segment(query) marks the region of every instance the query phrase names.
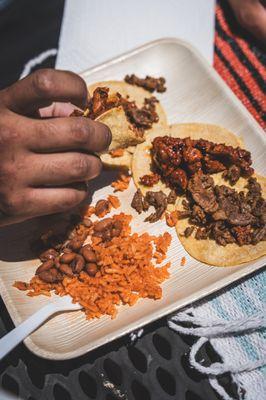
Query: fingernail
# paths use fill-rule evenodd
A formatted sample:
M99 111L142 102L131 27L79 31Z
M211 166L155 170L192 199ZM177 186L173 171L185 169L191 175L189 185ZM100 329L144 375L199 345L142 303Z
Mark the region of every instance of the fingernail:
M110 129L107 125L106 127L106 137L107 147L109 147L112 141L112 134Z

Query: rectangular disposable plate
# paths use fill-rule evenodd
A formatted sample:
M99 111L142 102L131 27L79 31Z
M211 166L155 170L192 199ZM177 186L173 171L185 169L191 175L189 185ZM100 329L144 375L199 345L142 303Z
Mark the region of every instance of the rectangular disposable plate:
M51 359L66 359L78 356L184 306L225 286L249 274L263 266L265 258L245 265L224 268L205 265L190 257L183 248L176 237L174 229L166 228L163 222L153 224L143 223L141 218L129 206L135 189L132 183L128 191L121 193L120 197L124 205L123 211L133 214L134 220L132 225L133 229L139 232L147 231L154 234L159 234L167 229L174 235L169 253L169 260L172 264L170 277L163 285L163 298L159 301L145 299L140 301L134 307L120 306L117 318L111 321L109 317L103 317L97 320L87 321L82 311L60 314L51 319L24 341L26 346L37 355ZM165 76L167 84L167 91L159 97L168 115L169 123L188 122L203 122L222 125L243 138L247 148L251 151L256 171L265 175L265 139L264 132L217 74L193 47L177 39L163 39L146 45L111 61L84 72L82 76L88 83L105 80L122 79L129 73L140 75ZM1 248L0 277L0 288L3 299L16 326L42 306L54 300L43 296L31 298L11 286L15 280L29 280L34 273L39 260L28 260L26 254L29 247L30 238L37 235L36 226L37 222L19 227L8 227L0 231ZM93 200L104 198L112 191L110 186L105 183L111 181L106 173L100 180L95 181ZM180 259L186 256L186 264L180 267Z

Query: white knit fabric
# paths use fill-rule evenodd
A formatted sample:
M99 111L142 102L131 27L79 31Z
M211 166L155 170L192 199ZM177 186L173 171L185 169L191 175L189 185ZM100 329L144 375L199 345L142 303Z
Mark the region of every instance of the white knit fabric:
M210 299L202 301L194 306L186 309L171 317L168 322L170 328L180 333L194 335L199 337L191 349L189 357L191 365L199 371L209 376L210 383L223 399L231 400L230 396L219 384L216 377L226 372L231 372L233 379L238 387L239 398L245 400L266 400L266 301L266 270L229 289L225 289L216 296ZM200 349L208 340L221 358L222 362L205 366L196 360L196 355ZM183 326L183 322L190 322L198 327L187 328Z

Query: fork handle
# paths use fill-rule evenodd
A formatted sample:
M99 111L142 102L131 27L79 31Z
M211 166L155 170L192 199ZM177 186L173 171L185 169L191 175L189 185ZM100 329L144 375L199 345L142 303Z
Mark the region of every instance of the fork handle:
M2 338L0 340L0 361L14 348L37 328L52 315L57 311L56 307L50 303L45 306L24 321L18 326L11 331Z

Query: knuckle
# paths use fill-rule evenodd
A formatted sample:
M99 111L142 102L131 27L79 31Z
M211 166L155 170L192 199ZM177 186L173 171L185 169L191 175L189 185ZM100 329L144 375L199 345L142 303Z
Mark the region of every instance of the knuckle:
M48 94L51 92L54 86L54 74L53 70L47 69L42 69L35 72L34 71L33 78L33 84L36 92L41 96Z
M88 173L89 169L89 163L85 156L78 156L73 163L73 170L72 168L74 178L78 178L82 180L87 178Z
M20 136L17 130L11 124L4 121L1 121L0 128L0 143L1 149L2 149L6 148L4 147L9 145L17 144L19 137Z
M3 211L8 215L16 215L20 214L21 210L23 209L22 204L21 196L20 196L16 193L11 192L7 191L6 193L2 194L1 195L1 203Z
M1 162L0 165L0 179L1 187L7 187L7 183L10 185L14 180L16 176L17 172L17 168L16 168L14 163L6 162Z

